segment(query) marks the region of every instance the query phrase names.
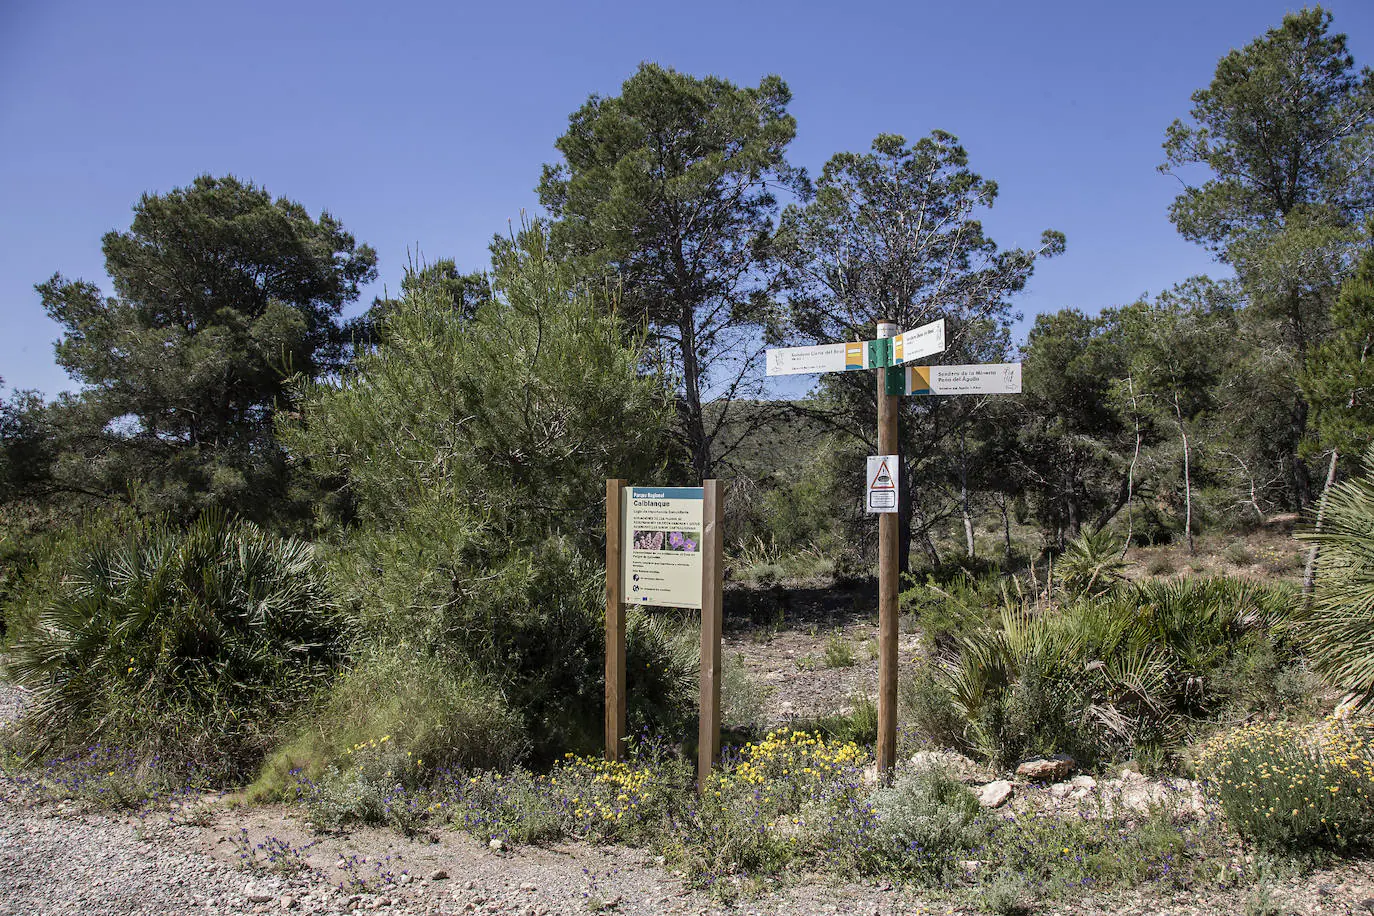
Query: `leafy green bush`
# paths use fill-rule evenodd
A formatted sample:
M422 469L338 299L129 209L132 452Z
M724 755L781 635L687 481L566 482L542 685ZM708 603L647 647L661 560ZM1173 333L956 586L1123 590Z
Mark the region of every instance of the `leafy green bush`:
M1118 586L1109 593L1042 610L1024 604L1005 607L998 626L972 631L944 656L938 671L961 717L970 724L971 743L999 764L1009 764L1028 754L1069 753L1087 765L1140 753L1160 763L1181 743L1191 720L1217 713L1235 703L1251 705L1273 700L1276 673L1293 659L1293 649L1279 632L1289 593L1242 580L1187 580ZM1254 652L1272 660L1268 684L1218 676L1227 671L1244 670Z
M304 388L300 420L283 430L283 439L323 477L345 483L356 521L335 546L332 566L361 644L448 659L461 673L499 692L520 721L533 756L547 761L570 749L599 746L602 730L604 633L601 531L606 477L623 477L645 482L659 478L668 446L669 393L660 380L641 373L639 338L621 324L604 295L581 285L570 267L549 254L547 228L536 222L495 247L492 297L471 310L454 310L450 291L418 272L377 322L377 342L339 383ZM630 721L673 732L692 706L688 654L669 626L635 616L628 625Z
M9 671L16 681L35 692L19 726L36 754L64 746L101 742L141 749L169 764L212 767L231 780L252 769L273 740L279 723L328 679L340 656L339 614L309 545L267 534L252 525L209 512L184 532L158 524L141 525L124 537L76 545L57 563L62 578L49 584L41 604L28 612L9 649Z
M1299 729L1285 725L1255 724L1219 734L1206 744L1198 755L1196 765L1207 792L1219 800L1230 824L1244 837L1269 850L1287 854L1326 850L1365 849L1374 841L1374 724L1332 717L1313 729Z
M993 568L976 568L971 570L957 566L928 572L922 582L911 576L906 577L906 588L899 593L899 607L902 614L914 620L914 626L919 627L927 646L936 651L949 648L963 635L995 621L1000 610L1016 600L1010 590L1016 586Z

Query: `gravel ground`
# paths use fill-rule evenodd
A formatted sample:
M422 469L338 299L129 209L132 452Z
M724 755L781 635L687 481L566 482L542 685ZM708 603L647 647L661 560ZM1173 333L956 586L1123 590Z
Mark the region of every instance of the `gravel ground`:
M642 850L572 844L542 848L494 849L452 831L412 841L386 830L357 830L341 835L318 836L288 808L237 808L211 797L178 810L129 815L93 813L75 802L32 804L14 784L0 777L0 916L219 914L267 913L336 914L362 911L409 916L485 914L515 916L571 916L598 912L631 916L730 914L737 916L874 916L984 912L981 900L936 903L890 883L840 883L825 877L756 887L733 907L691 890ZM1210 916L1234 913L1374 916L1374 863L1356 862L1331 870L1280 879L1259 888L1195 891L1149 887L1120 895L1088 895L1023 911L1078 916ZM17 714L25 696L0 681L0 726ZM269 850L292 869L271 864Z

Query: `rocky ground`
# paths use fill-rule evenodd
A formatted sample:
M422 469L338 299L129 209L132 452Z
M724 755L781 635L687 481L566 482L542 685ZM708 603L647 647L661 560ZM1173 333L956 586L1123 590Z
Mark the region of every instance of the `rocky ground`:
M602 912L616 914L749 914L785 916L982 913L983 902L972 896L936 901L890 882L842 883L823 877L757 885L732 906L693 890L644 850L571 844L539 848L494 848L452 831L410 841L391 831L364 829L340 835L316 835L290 808L241 808L218 796L195 799L172 809L129 814L100 813L78 802L36 803L16 784L0 777L0 916L26 914L219 914L264 913L510 914L556 916ZM1289 914L1374 914L1374 864L1356 863L1333 870L1273 879L1262 886L1223 891L1149 888L1123 895L1092 895L1068 902L1039 905L1027 912L1100 916L1111 913L1145 916L1199 916L1218 913ZM968 762L941 760L963 771L988 806L1020 811L1070 807L1086 813L1119 804L1131 807L1148 804L1168 792L1195 798L1196 787L1181 780L1168 787L1129 773L1101 781L1070 774L1052 763L999 784ZM860 690L870 659L845 669L788 668L789 660L824 652L825 636L807 629L797 633L777 632L771 644L781 684L827 669L846 690L852 677ZM14 719L23 705L23 693L0 682L0 723Z

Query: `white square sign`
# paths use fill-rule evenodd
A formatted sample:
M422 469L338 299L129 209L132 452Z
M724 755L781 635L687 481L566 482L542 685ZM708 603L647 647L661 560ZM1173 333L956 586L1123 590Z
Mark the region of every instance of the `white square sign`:
M898 509L898 481L899 455L881 455L867 457L867 481L865 506L868 513L896 513Z

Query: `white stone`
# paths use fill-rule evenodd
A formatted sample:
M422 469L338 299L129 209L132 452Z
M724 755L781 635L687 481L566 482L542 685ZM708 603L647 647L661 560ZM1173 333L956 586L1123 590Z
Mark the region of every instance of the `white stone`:
M997 808L1004 804L1012 796L1013 790L1012 782L1005 780L996 780L980 787L977 791L978 798L981 806L987 808Z

